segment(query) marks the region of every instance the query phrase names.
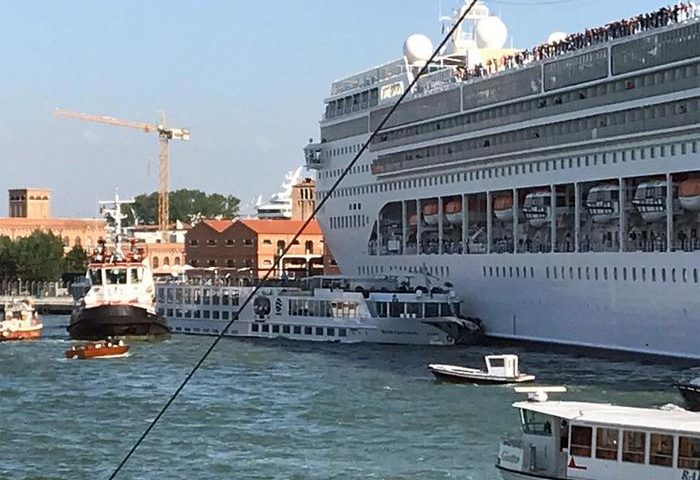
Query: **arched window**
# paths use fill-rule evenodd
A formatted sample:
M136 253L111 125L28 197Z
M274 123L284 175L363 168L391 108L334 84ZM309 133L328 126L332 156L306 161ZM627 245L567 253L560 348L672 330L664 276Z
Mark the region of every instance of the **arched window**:
M180 263L180 257L176 256L174 259L174 265L178 265L179 267Z
M285 246L285 242L284 240L280 240L278 241L277 242L277 248L278 252L280 252L284 250Z
M165 266L169 266L170 264L170 260L168 256L165 256L163 260L163 265Z
M307 254L313 254L313 241L309 240L305 242L305 250Z
M159 258L157 257L153 257L152 264L153 264L153 268L158 268L159 266Z
M82 244L80 236L76 236L74 242L74 246L82 247Z

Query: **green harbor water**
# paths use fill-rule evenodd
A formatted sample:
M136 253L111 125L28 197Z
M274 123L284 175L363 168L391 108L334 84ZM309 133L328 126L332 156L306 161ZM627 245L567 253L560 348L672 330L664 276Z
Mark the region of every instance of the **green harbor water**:
M500 437L517 435L519 422L511 403L519 399L509 387L466 386L436 382L425 366L431 362L480 366L485 353L518 353L522 370L536 375L542 383L569 386L565 399L602 401L637 406L655 406L682 401L670 384L700 374L687 364L659 363L646 359L609 360L543 347L468 347L452 348L253 341L224 339L117 478L130 479L445 479L488 480L499 478L494 466ZM0 479L106 479L213 339L205 337L176 336L165 342L133 344L129 358L85 361L66 360L63 353L70 345L65 329L67 317L45 317L44 337L37 342L0 342Z

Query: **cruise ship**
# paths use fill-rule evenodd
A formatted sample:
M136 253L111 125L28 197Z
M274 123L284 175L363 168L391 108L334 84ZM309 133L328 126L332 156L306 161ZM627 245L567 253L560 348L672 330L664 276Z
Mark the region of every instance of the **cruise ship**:
M318 213L326 239L344 275L397 275L424 270L454 284L470 315L481 319L489 336L687 358L700 358L700 240L700 19L693 5L681 4L574 34L552 34L547 43L525 51L506 48L507 28L481 1L458 23L467 3L456 9L452 24L459 23L447 46L432 63ZM431 56L433 45L424 35L411 35L404 44L403 57L333 83L320 124L320 140L305 146L306 166L317 170L317 196L322 199Z

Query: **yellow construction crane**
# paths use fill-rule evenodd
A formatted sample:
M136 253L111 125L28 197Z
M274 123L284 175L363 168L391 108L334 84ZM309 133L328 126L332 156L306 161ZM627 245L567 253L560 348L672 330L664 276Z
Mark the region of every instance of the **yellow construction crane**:
M157 133L159 137L160 148L159 157L159 178L158 201L158 219L159 229L165 241L169 223L169 189L168 185L169 167L169 140L176 139L186 141L190 139L190 130L183 128L171 128L166 126L164 113L161 113L159 124L150 124L138 122L121 120L110 116L94 115L68 111L57 108L53 113L58 116L119 126L141 130L146 133Z

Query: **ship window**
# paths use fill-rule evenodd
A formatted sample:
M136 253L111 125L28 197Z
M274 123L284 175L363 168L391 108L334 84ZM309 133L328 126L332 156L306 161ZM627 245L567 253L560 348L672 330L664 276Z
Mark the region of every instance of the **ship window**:
M158 314L162 316L166 315L165 314L165 310L163 308L159 308L158 310Z
M130 270L129 268L130 276L130 283L133 284L138 284L139 282L139 269L135 268L131 268Z
M291 329L289 325L283 325L282 328L282 333L287 334L289 334L291 331Z
M639 463L645 463L646 443L646 432L628 431L624 431L623 436L622 462Z
M259 324L255 323L254 322L251 326L251 327L252 332L258 332L259 330Z
M326 335L329 336L335 336L335 328L331 327L327 327L329 328L326 328Z
M212 312L212 317L213 319L218 320L220 317L220 312L215 310L215 311Z
M534 267L530 267L530 277L533 278L534 278Z
M689 437L679 436L678 462L677 467L680 468L695 470L700 470L700 438Z
M653 266L651 269L651 280L652 282L656 282L656 270Z
M596 434L596 459L617 460L619 429L603 428L598 428Z
M172 317L173 315L173 309L167 309L167 315L165 316L169 317Z
M342 337L346 337L347 336L347 332L345 328L339 328L338 331L338 336Z
M272 325L272 332L275 333L279 333L280 329L279 331L279 325Z
M627 269L628 268L624 267L622 269L622 275L623 281L627 281Z
M666 272L665 268L661 268L661 278L662 282L666 282Z
M115 268L106 270L106 283L111 285L122 284L127 284L127 269L121 269Z
M293 333L296 334L301 334L301 326L295 325L293 328Z
M313 333L313 328L309 326L305 326L304 329L304 334L308 335L312 335Z
M205 319L209 319L211 314L212 313L208 310L204 310L203 313L203 318Z
M221 314L222 319L225 320L229 320L229 311L222 311Z
M101 275L102 270L98 269L91 269L89 274L90 278L90 281L91 285L102 285L102 273Z
M551 436L552 430L551 421L551 417L541 413L528 410L521 410L521 418L523 433L528 434Z
M671 278L673 283L677 282L676 281L676 270L677 269L673 268L671 270Z
M195 310L194 313L194 318L201 318L201 311L197 310Z
M673 435L657 434L652 433L650 436L650 450L649 463L652 465L657 465L661 466L672 467L673 461Z
M269 333L269 324L262 324L262 332L265 333Z
M316 327L315 331L316 333L316 335L323 335L323 327Z
M187 318L191 318L192 316L192 311L190 310L184 310L184 317Z
M575 426L571 426L570 445L570 451L571 455L583 457L591 457L592 433L592 427Z
M693 269L693 275L694 283L698 283L698 273L697 269Z

